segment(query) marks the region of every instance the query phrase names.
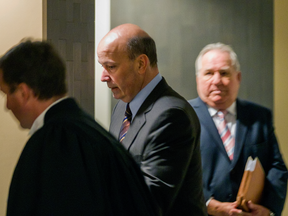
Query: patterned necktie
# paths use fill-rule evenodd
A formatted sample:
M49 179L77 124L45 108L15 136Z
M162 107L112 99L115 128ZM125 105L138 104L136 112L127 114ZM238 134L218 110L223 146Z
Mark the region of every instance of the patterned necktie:
M125 116L125 118L123 120L119 135L119 140L121 143L124 139L130 126L131 118L132 120L132 114L129 106L129 102L126 107Z
M232 136L230 131L227 125L225 120L225 116L227 113L227 111L225 110L223 111L218 111L217 114L220 119L220 122L218 126L218 131L222 140L223 143L226 151L231 161L233 159L235 142L234 137Z

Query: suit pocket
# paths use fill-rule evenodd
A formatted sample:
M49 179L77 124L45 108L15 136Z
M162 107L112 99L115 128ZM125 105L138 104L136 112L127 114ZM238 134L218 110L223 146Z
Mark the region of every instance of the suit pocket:
M251 145L253 153L259 153L257 152L264 150L262 149L267 149L269 148L269 144L268 141L263 142L254 144Z

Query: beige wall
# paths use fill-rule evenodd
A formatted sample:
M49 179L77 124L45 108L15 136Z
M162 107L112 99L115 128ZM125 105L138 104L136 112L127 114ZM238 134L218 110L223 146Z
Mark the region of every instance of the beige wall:
M0 38L0 55L4 54L10 47L18 43L22 38L27 37L42 38L42 0L10 0L8 1L0 0L0 25L1 29ZM12 174L21 151L28 137L28 130L21 130L17 121L16 121L11 113L4 109L5 105L5 96L0 92L0 167L0 215L5 215L8 191Z
M288 30L287 26L288 20L288 13L287 15L288 7L288 0L275 0L274 3L275 18L274 21L274 116L276 132L280 145L286 165L288 165L288 130L287 132L288 114L287 110L288 108L288 86L287 88L288 74L287 70L288 68ZM286 198L284 210L282 215L288 215L288 203Z

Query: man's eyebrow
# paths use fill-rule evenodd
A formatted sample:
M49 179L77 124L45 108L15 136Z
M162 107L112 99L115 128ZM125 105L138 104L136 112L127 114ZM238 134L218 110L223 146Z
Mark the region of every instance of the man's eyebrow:
M205 71L208 71L213 69L210 67L208 68L204 68Z
M113 61L106 61L101 63L100 61L97 62L102 65L108 64L112 64L111 63L115 64L115 62Z
M227 70L231 68L230 66L223 66L225 67L221 67L220 70Z

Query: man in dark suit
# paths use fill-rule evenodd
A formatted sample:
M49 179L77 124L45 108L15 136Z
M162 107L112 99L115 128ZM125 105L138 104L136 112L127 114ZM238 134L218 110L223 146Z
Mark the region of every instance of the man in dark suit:
M110 128L110 132L121 141L123 145L132 155L141 168L147 184L158 204L159 208L163 215L183 216L190 215L207 215L203 196L201 163L199 142L200 128L198 119L194 111L187 101L173 90L159 73L157 66L157 59L155 42L149 35L136 25L130 24L123 24L111 30L100 42L97 51L99 63L103 66L103 70L101 80L106 83L113 93L114 98L120 99L113 111ZM130 126L127 133L127 121ZM126 109L127 117L124 116Z
M0 60L0 83L1 91L5 93L7 98L7 108L13 112L23 128L30 128L30 138L26 144L20 157L14 172L10 187L7 210L7 216L37 216L56 216L73 215L78 216L83 215L114 216L157 215L155 204L139 168L133 159L114 137L107 132L80 108L73 99L66 96L67 90L65 82L65 67L64 63L51 45L46 42L39 42L25 41L9 50Z
M280 216L285 201L287 181L287 170L282 158L274 132L271 111L259 105L243 100L237 99L238 90L240 86L241 76L240 68L237 56L230 46L220 43L210 44L203 48L196 61L196 73L197 89L199 97L189 101L198 115L201 125L201 151L203 174L204 194L209 215L259 215L263 216L276 215ZM258 157L264 169L266 175L265 186L262 196L262 200L260 204L248 203L250 212L246 213L237 208L237 203L235 202L247 159L249 156ZM221 119L221 112L227 115Z

